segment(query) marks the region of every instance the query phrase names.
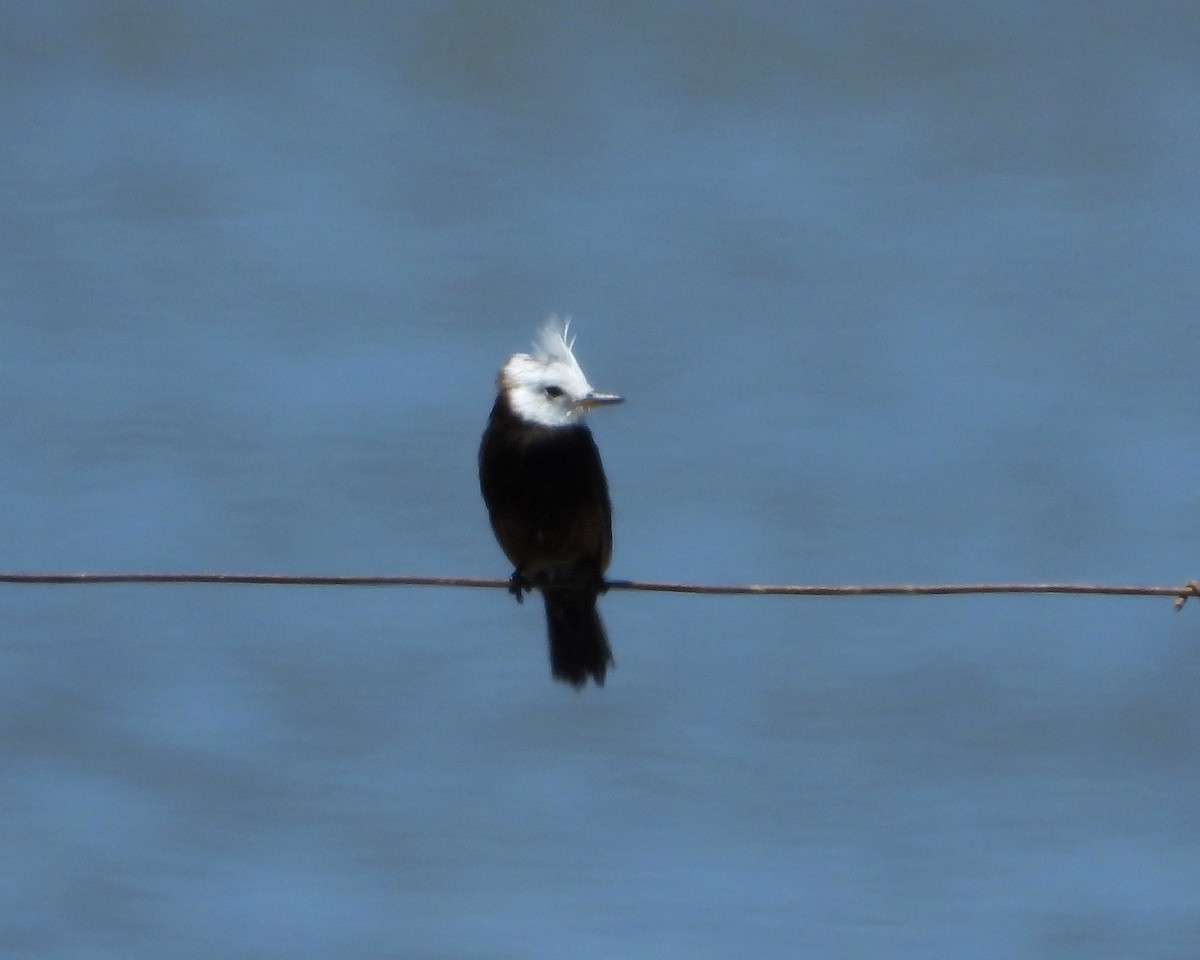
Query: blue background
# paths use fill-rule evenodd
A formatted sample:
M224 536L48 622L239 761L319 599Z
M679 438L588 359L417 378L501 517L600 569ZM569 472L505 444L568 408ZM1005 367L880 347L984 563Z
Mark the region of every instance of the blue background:
M615 501L616 578L813 583L1073 580L1176 585L1200 573L1197 316L1200 305L1200 7L1170 2L588 4L458 2L248 3L4 3L0 90L0 441L4 569L508 575L477 493L475 455L499 367L552 311L574 314L578 354L594 385L630 398L593 419ZM1161 600L1088 597L723 598L611 593L601 602L619 663L606 689L577 692L549 680L541 612L495 591L230 587L8 587L0 652L0 953L7 957L907 957L1190 958L1200 950L1200 611Z

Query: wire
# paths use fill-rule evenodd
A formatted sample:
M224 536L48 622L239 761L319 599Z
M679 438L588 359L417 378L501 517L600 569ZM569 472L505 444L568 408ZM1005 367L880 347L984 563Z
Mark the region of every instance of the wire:
M1173 597L1178 611L1190 596L1200 597L1200 582L1193 580L1180 587L1103 585L1068 583L1011 583L860 585L718 585L622 580L607 581L607 589L637 591L719 595L852 596L908 596L986 594L1066 594ZM508 589L508 579L426 576L385 576L146 572L142 573L0 573L0 583L37 585L64 584L224 584L294 586L422 586Z

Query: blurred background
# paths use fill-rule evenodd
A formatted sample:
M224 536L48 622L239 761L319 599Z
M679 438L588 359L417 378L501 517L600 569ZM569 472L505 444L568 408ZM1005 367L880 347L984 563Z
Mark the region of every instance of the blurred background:
M1176 585L1200 574L1200 492L1196 320L1200 299L1200 6L1168 2L568 4L547 2L165 3L4 3L0 66L0 427L3 569L509 575L479 499L474 462L499 367L552 312L573 314L577 353L593 384L629 399L592 419L615 501L615 577L726 583L1075 581ZM577 692L550 680L541 610L493 590L5 586L0 650L0 955L7 957L900 957L1195 958L1200 939L1200 607L1173 614L1168 600L1089 597L727 598L611 593L601 601L618 662L606 688Z

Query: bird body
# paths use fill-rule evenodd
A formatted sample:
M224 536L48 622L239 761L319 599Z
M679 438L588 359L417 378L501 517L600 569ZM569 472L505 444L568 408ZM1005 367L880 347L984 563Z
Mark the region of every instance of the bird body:
M552 675L579 688L590 678L602 686L613 655L595 605L611 558L611 503L599 453L583 417L591 407L620 402L621 398L593 390L575 360L564 327L552 321L541 331L535 355L516 354L505 363L498 379L498 393L479 451L480 485L495 537L514 568L510 590L519 598L532 587L542 592L545 601Z

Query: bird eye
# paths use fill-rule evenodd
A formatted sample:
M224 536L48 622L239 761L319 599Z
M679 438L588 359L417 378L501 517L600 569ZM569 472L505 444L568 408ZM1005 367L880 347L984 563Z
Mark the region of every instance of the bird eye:
M564 392L562 388L556 385L552 385L544 387L544 392L548 397L555 398L561 397Z

